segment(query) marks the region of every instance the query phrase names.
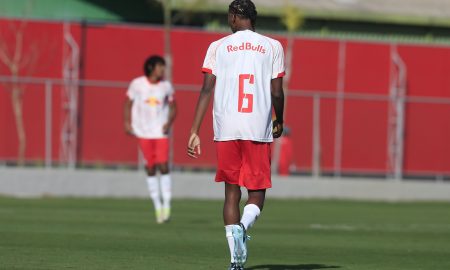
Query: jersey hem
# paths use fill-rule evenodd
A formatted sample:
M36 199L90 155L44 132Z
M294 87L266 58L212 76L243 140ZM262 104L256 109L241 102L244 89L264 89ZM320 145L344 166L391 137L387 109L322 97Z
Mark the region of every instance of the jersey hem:
M240 140L244 140L260 142L268 143L273 142L273 138L269 139L266 138L262 139L249 138L243 137L236 137L224 138L220 138L214 137L214 141L221 142L227 141Z
M165 139L169 137L167 136L161 136L163 137L159 136L158 137L154 136L140 136L136 135L136 138L141 139L148 139L146 140L155 139Z

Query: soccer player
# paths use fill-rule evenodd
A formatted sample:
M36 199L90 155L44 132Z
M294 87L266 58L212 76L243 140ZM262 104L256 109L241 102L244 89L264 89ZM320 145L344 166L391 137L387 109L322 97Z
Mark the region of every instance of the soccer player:
M227 241L230 249L231 259L230 269L242 269L247 258L246 233L253 225L263 209L266 190L271 187L270 152L270 144L274 138L280 137L283 131L284 96L282 82L285 72L283 48L279 42L255 32L255 24L257 13L254 3L249 0L234 0L229 7L228 21L233 34L214 42L209 46L203 66L204 78L203 86L199 96L188 146L188 155L196 159L201 153L199 131L203 118L211 98L212 92L215 86L213 114L214 137L218 161L215 182L225 182L225 199L223 213ZM241 197L241 187L248 189L248 199L241 218L239 205ZM272 105L277 119L272 122Z
M169 168L169 141L168 136L171 126L175 119L176 113L176 104L174 98L174 90L170 82L164 80L165 68L165 61L161 56L150 56L145 62L144 67L144 75L133 80L129 86L127 93L127 100L124 111L124 123L126 133L136 136L146 161L147 183L149 192L155 208L156 221L160 224L170 220L172 184ZM158 181L157 174L158 170L160 174L160 181Z

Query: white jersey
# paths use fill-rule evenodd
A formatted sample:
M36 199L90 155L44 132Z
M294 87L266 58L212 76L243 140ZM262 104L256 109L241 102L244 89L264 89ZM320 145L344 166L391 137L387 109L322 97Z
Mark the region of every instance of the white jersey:
M273 142L272 127L271 80L285 75L284 54L282 45L277 41L249 30L240 31L212 43L209 48L204 62L202 71L216 75L213 116L214 120L214 141L245 140L264 142Z
M131 116L131 123L134 134L139 138L150 139L156 139L168 137L163 131L163 126L168 122L169 112L169 103L173 101L174 97L174 90L170 82L166 81L161 81L155 84L150 83L147 77L142 76L133 80L128 88L127 95L129 99L133 101Z

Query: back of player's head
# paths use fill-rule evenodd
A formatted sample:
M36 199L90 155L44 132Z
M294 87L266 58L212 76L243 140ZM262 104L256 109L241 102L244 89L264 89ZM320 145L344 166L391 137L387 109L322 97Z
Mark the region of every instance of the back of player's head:
M254 24L255 26L257 15L257 13L255 5L251 0L234 0L229 6L229 13L240 17L245 19L249 19L254 27Z
M144 64L144 73L147 77L150 76L154 69L157 64L165 65L166 63L163 57L162 57L158 55L153 55L148 58L147 59Z

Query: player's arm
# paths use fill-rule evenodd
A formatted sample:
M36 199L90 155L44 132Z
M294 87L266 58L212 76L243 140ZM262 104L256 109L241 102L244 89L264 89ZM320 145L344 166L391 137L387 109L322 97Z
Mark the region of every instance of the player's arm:
M130 99L127 99L124 106L124 128L126 133L130 135L133 135L133 132L131 124L131 110L133 103L134 102Z
M163 130L166 135L169 131L176 117L177 113L177 105L175 100L174 100L169 103L169 115L167 123L164 125Z
M200 93L196 108L193 124L191 130L191 135L188 144L188 152L187 152L190 157L197 158L197 156L201 154L200 145L200 139L198 135L204 116L209 106L216 79L215 75L207 73L205 73L203 85Z
M272 104L275 112L276 120L274 120L273 125L274 130L273 132L273 136L274 138L278 138L282 135L283 131L284 113L284 97L283 82L283 78L276 78L271 80L271 90Z

